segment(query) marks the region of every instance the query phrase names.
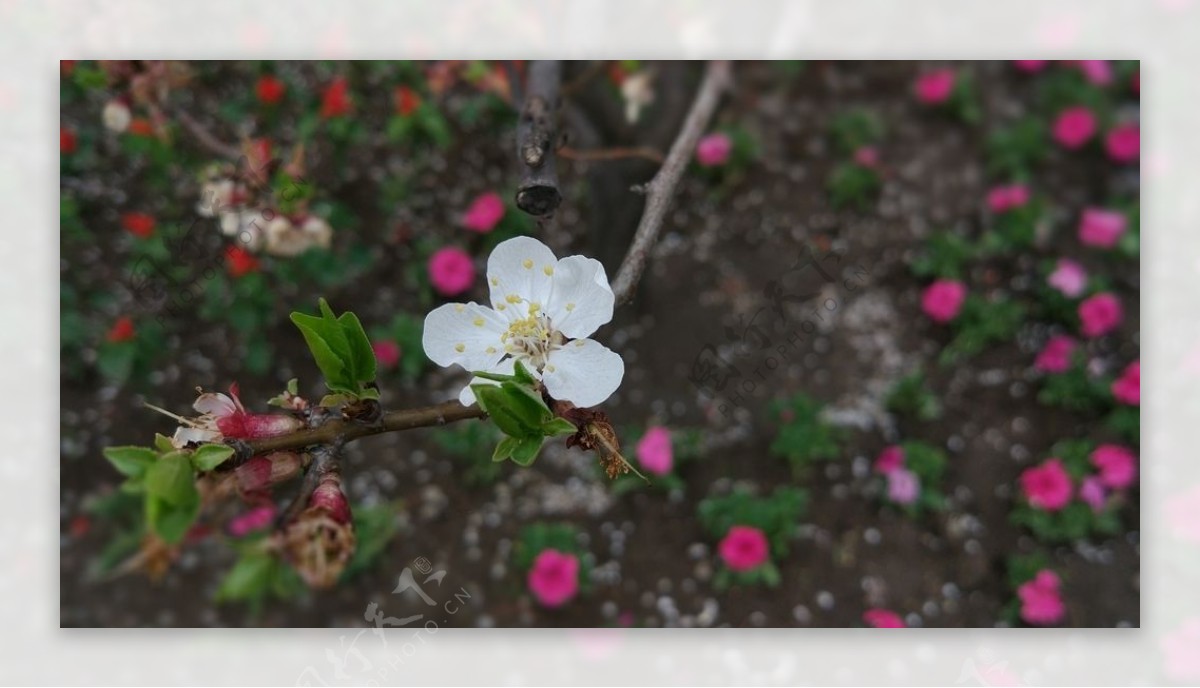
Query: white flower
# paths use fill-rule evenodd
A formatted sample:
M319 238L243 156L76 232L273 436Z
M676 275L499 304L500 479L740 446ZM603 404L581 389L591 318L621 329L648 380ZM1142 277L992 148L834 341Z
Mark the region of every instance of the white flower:
M427 314L423 335L423 348L430 359L444 367L456 364L469 371L512 374L517 360L542 381L551 397L586 408L601 403L617 389L625 373L622 357L587 336L612 319L614 296L601 263L579 255L558 260L547 246L530 237L517 237L498 244L488 259L487 276L493 308L475 304L446 304ZM460 402L467 406L476 400L468 384L459 395ZM471 384L488 381L476 377Z
M127 130L132 120L132 114L129 107L122 101L114 99L109 101L105 106L102 112L102 120L106 128L117 133L121 133Z
M655 98L653 86L654 75L652 70L643 69L625 78L621 85L621 92L625 105L625 113L627 121L632 124L636 124L640 118L641 111L653 103Z

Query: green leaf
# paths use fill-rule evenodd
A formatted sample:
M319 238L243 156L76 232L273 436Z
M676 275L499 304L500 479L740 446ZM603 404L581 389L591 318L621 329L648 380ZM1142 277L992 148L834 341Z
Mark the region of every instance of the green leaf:
M133 446L123 446L121 447L108 447L103 450L103 454L122 475L131 478L141 478L147 470L157 459L157 453L149 448Z
M195 519L199 515L200 505L200 497L193 489L192 495L189 500L179 504L173 504L162 498L151 494L146 495L146 519L152 529L164 540L172 544L178 544L187 533Z
M159 433L156 433L154 443L155 449L160 453L172 452L175 448L170 437L168 437Z
M517 447L520 441L512 436L504 436L498 443L494 451L492 459L495 462L499 462L509 458Z
M376 358L369 339L359 319L353 312L347 311L337 318L346 339L351 359L354 379L360 383L369 383L374 381L376 377Z
M520 384L531 387L535 384L536 380L519 359L515 359L514 362L514 374L513 379Z
M198 497L194 482L194 471L185 453L177 451L162 456L150 466L145 477L146 490L151 496L159 498L174 506L186 505Z
M511 389L501 386L478 383L470 386L481 408L491 417L496 426L507 435L520 439L530 437L543 437L541 427L544 420L540 412L530 412L530 407L525 398L518 393L515 396ZM514 383L503 383L510 386Z
M211 471L228 459L235 453L233 448L227 445L214 443L212 444L205 444L195 449L191 456L192 466L198 471Z
M542 429L545 435L549 437L553 436L574 434L577 430L576 426L565 419L561 418L555 418L544 424Z
M268 554L256 552L244 555L239 559L221 582L216 594L216 601L247 601L260 598L265 594L271 577L272 559Z
M346 359L339 355L329 340L327 329L323 319L293 311L290 317L293 323L300 329L319 368L325 378L327 387L334 391L354 392L354 384Z
M543 443L543 437L533 437L517 440L517 444L512 453L511 457L514 462L522 466L528 466L532 464L536 458Z
M530 419L536 419L537 425L541 425L553 418L553 414L542 398L541 394L526 386L515 382L506 382L501 384L501 388L508 394L511 402L514 406L519 408L523 416Z

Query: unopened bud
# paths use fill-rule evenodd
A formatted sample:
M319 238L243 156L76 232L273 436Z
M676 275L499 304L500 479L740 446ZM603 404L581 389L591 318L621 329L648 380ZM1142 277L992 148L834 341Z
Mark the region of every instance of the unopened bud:
M230 415L219 417L216 422L218 429L225 438L246 439L264 438L287 434L298 431L304 427L304 422L294 416L279 414L265 414L235 413Z
M268 455L254 457L234 470L239 491L243 494L268 489L273 485L292 479L300 473L302 466L302 461L299 455L293 452L276 452Z

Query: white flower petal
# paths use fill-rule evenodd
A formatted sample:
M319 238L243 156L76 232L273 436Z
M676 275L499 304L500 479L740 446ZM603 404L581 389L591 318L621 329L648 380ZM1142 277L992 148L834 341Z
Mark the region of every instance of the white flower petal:
M175 432L171 441L173 446L178 449L185 448L191 442L200 444L212 442L220 442L222 439L222 435L219 431L203 428L194 428L183 426L179 426Z
M542 374L544 383L552 398L570 401L579 407L591 407L603 402L619 387L624 373L623 359L619 355L593 340L587 339L577 339L550 353Z
M199 397L192 407L198 412L202 414L208 414L218 417L223 417L231 415L237 411L237 406L232 398L222 393L203 393Z
M469 371L490 369L505 354L500 337L509 325L499 314L473 302L468 304L446 304L432 311L426 316L422 338L423 347L427 356L438 365L445 367L457 364Z
M464 387L459 396L459 400L465 407L475 403L476 399L471 387L474 384L500 384L494 381L482 378L475 377ZM503 375L514 375L516 358L509 357L504 359L491 368L481 372L488 372ZM526 363L526 367L533 377L540 379L540 374L531 366Z
M601 326L612 319L615 299L602 264L597 260L576 255L557 261L552 283L553 287L545 312L550 318L552 327L570 338L580 338L589 336Z
M510 321L528 316L530 304L537 304L543 310L550 296L552 276L557 260L549 248L536 239L522 236L504 241L495 247L488 259L487 277L493 306Z

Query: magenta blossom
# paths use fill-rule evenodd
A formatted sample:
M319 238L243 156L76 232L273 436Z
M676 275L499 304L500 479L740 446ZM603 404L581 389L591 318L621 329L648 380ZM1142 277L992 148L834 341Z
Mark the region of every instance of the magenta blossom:
M575 597L579 589L579 576L580 566L578 558L574 555L553 549L546 549L537 554L527 578L528 587L540 604L549 608L558 608Z
M1111 390L1115 399L1122 403L1133 406L1140 406L1140 361L1135 361L1125 368L1121 376L1112 383Z
M1059 577L1052 571L1043 568L1033 579L1022 584L1017 590L1021 605L1020 615L1023 620L1032 625L1046 626L1060 623L1065 616L1066 608L1061 598Z
M476 197L464 215L462 221L464 227L469 230L480 233L490 233L505 215L505 205L500 195L495 192L488 192Z
M458 248L448 246L437 250L430 258L428 262L429 278L435 290L443 296L455 296L469 290L475 280L475 268L471 257L464 251Z
M1042 71L1048 64L1049 60L1013 60L1013 65L1020 71L1031 74Z
M996 186L989 191L986 199L989 209L994 213L1003 213L1016 208L1022 207L1027 204L1030 198L1029 188L1022 184L1013 184Z
M1089 246L1104 248L1111 248L1116 245L1119 239L1126 229L1127 219L1125 215L1117 211L1095 208L1088 208L1082 213L1078 231L1078 235L1081 242Z
M1105 505L1106 497L1106 489L1101 479L1095 476L1087 476L1082 482L1080 486L1079 493L1080 500L1090 506L1094 512L1098 512L1102 511Z
M639 462L647 471L660 476L670 473L673 466L673 454L670 431L666 427L654 426L648 429L636 446L636 454Z
M946 102L952 94L956 79L954 70L948 69L939 69L919 76L914 86L914 92L919 102L928 105L938 105Z
M942 279L936 281L927 287L922 296L922 309L929 318L939 323L946 323L957 317L966 298L966 287L961 281L947 279Z
M389 340L376 340L371 343L372 349L378 363L385 368L394 368L399 362L401 355L401 348L396 342Z
M1059 335L1051 338L1036 358L1034 365L1036 369L1048 373L1063 373L1071 367L1072 358L1077 348L1077 341L1069 336Z
M1128 448L1113 444L1101 444L1090 455L1090 461L1099 472L1099 480L1106 487L1117 490L1124 489L1132 485L1136 476L1136 455Z
M1132 163L1137 161L1140 156L1140 128L1135 123L1115 126L1105 136L1105 148L1108 155L1113 161L1120 163Z
M1086 271L1080 263L1070 259L1059 259L1056 265L1056 269L1048 276L1047 283L1069 298L1078 298L1086 289L1088 276Z
M1113 83L1113 70L1109 61L1103 60L1078 60L1077 65L1081 72L1092 85L1103 86Z
M898 468L887 473L888 491L888 498L895 503L903 505L910 505L918 499L921 489L919 477L911 471L902 468Z
M894 471L903 467L905 459L904 449L898 445L890 445L882 450L875 461L874 468L876 472L886 475Z
M878 167L880 160L878 149L873 146L863 146L854 151L854 159L855 163L864 168L871 169Z
M721 132L716 132L701 138L696 147L696 157L699 164L705 167L713 167L723 165L729 160L733 147L732 139L726 134Z
M276 513L275 505L264 505L252 509L230 520L228 524L228 532L235 537L243 537L253 532L261 530L271 525Z
M1097 125L1095 115L1085 106L1075 106L1062 111L1056 120L1053 127L1053 136L1058 143L1065 148L1073 150L1081 147L1091 139L1096 132Z
M1120 302L1114 294L1104 292L1095 295L1081 302L1078 308L1078 314L1081 322L1083 334L1090 338L1100 337L1116 329L1121 323L1123 319L1123 310Z
M1020 475L1019 482L1025 497L1033 507L1049 511L1058 511L1067 505L1073 494L1072 481L1059 458L1050 458L1039 466L1028 468Z
M863 614L863 621L869 626L875 628L905 628L906 626L901 617L896 613L886 609L875 608L867 610Z
M718 551L726 566L733 571L740 572L752 570L767 562L769 552L768 541L762 530L750 526L736 525L731 528L719 544Z

